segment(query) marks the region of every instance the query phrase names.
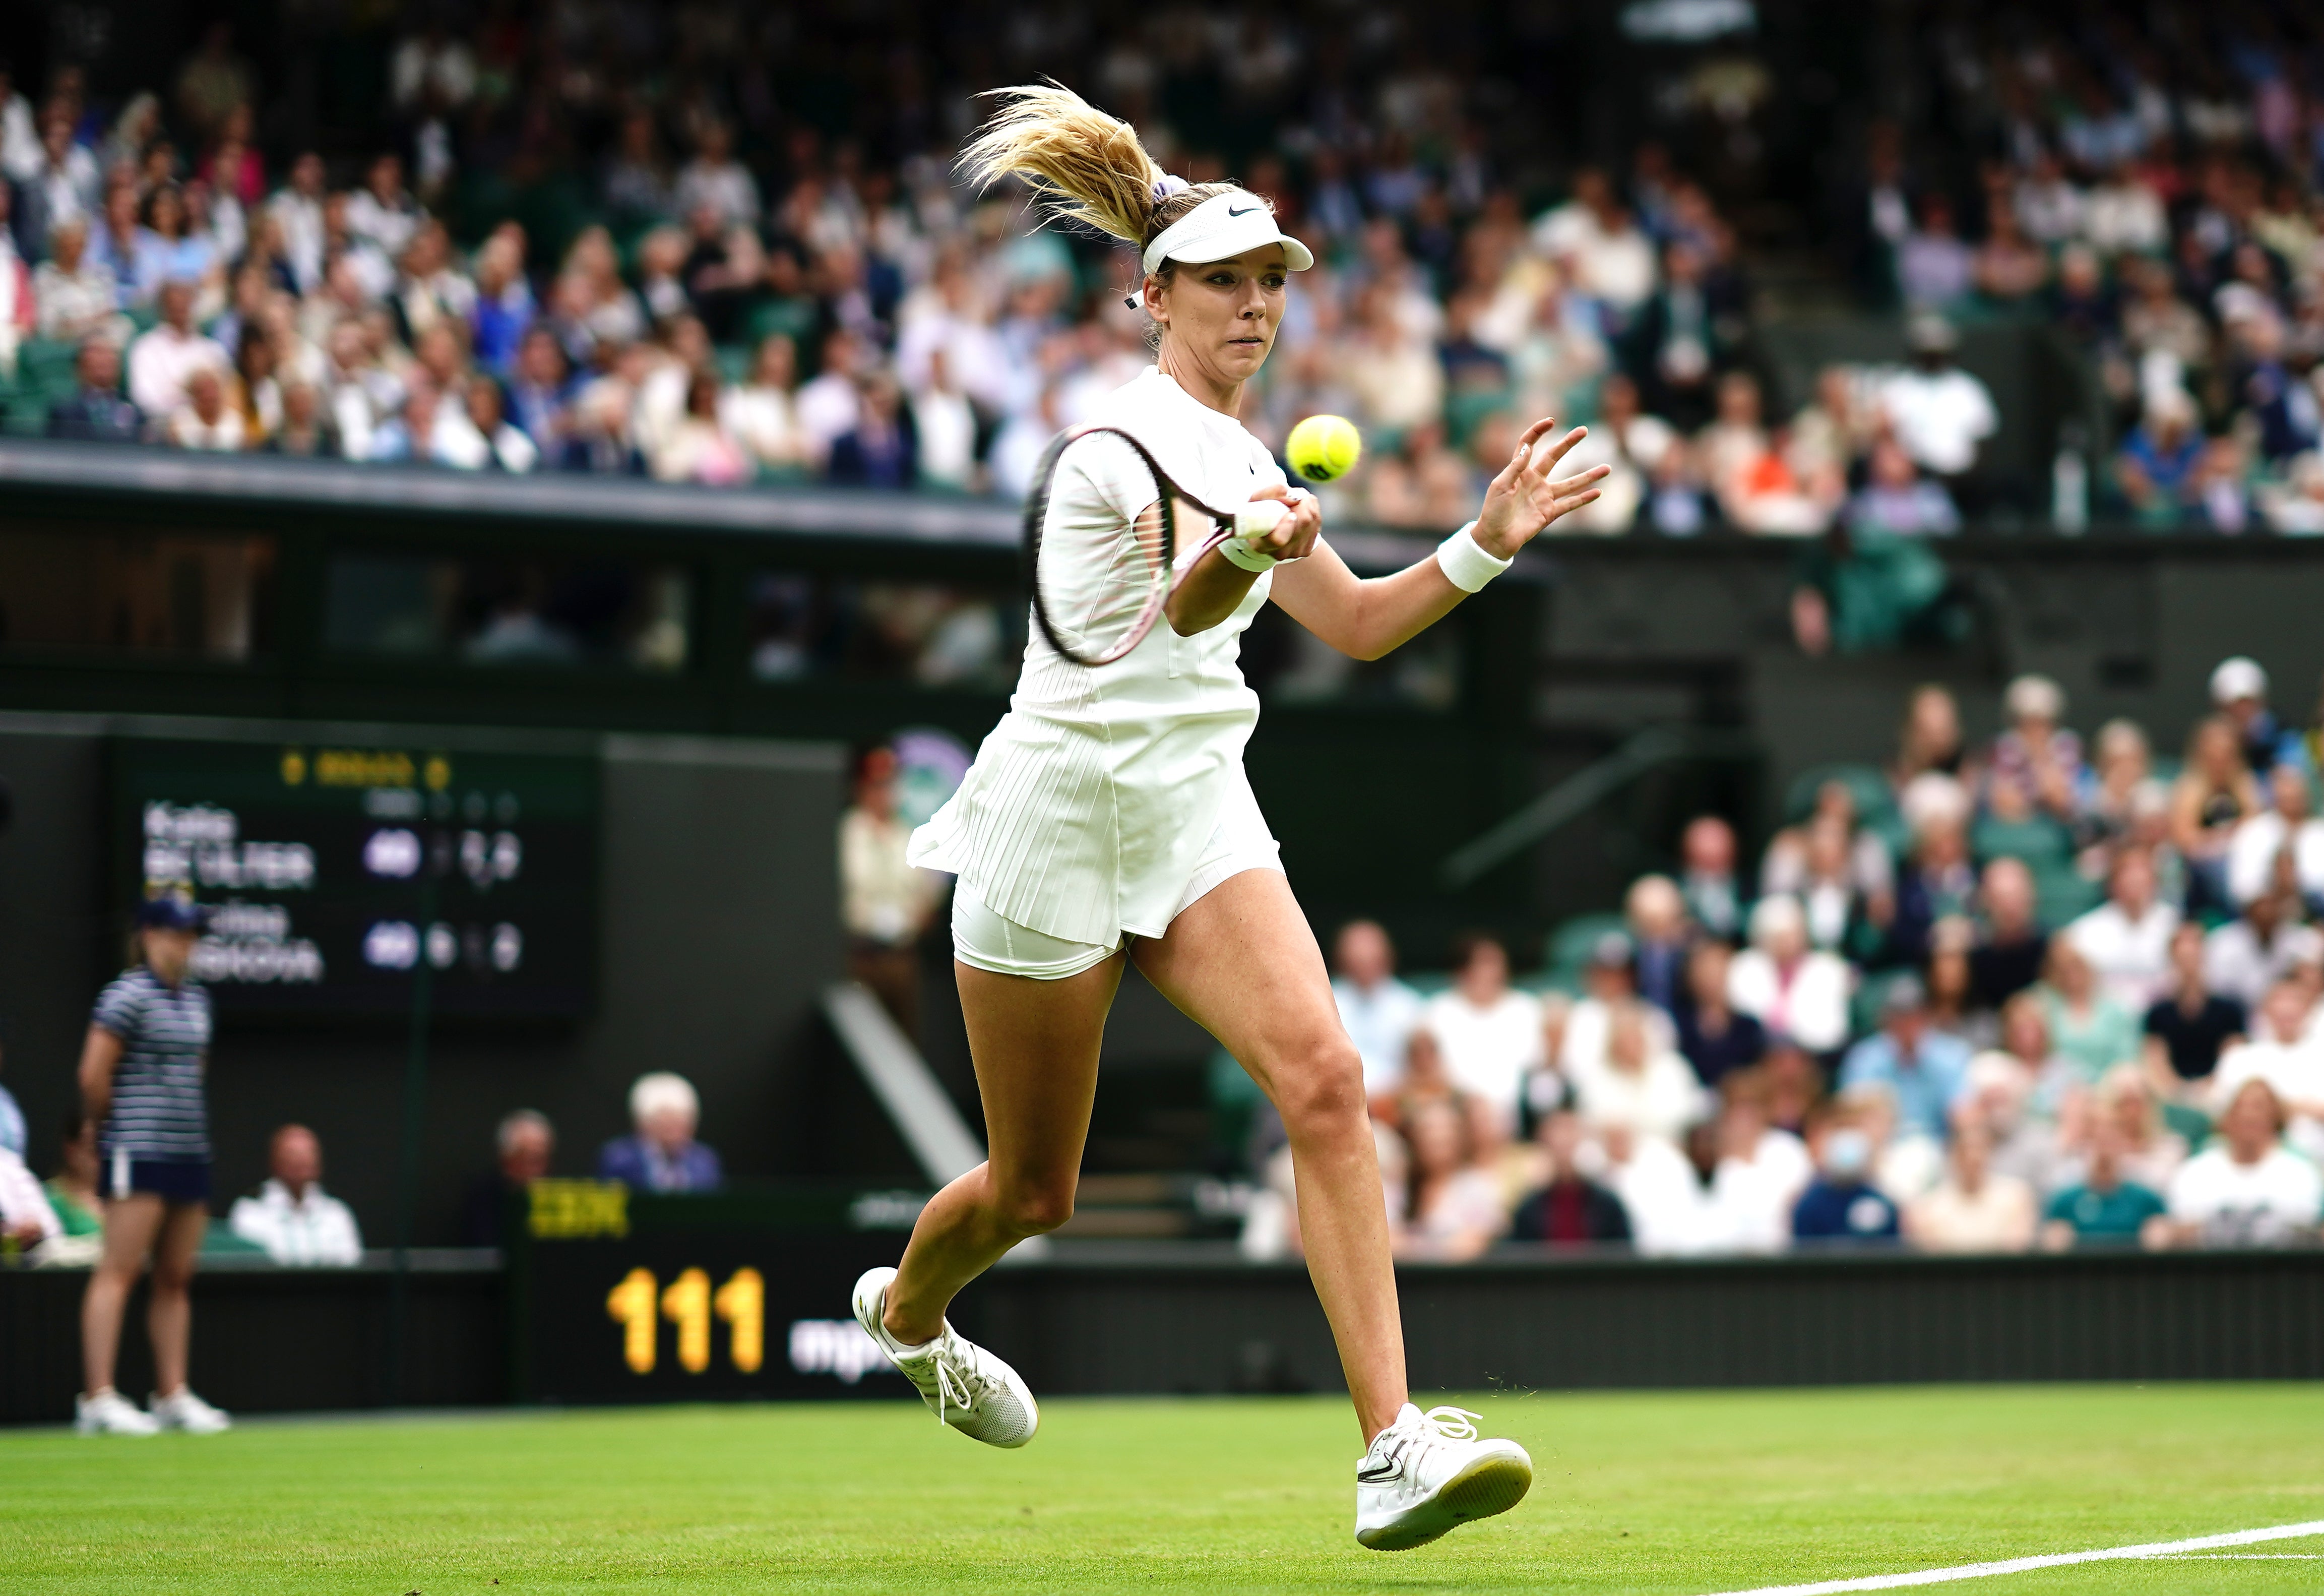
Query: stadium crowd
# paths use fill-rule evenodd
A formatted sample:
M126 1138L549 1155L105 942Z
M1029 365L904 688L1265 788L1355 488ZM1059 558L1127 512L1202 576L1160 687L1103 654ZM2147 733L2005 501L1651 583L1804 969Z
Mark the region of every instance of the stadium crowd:
M1144 318L1120 302L1130 263L1094 241L1032 229L1024 194L964 192L948 161L976 106L941 49L900 38L867 85L883 107L870 137L828 137L767 88L781 23L747 12L672 23L618 7L541 16L489 7L471 27L418 23L392 45L381 142L351 160L261 138L266 84L220 23L170 85L102 104L69 64L34 85L0 71L0 371L9 431L486 471L624 473L717 486L798 479L1009 494L1021 488L1045 441L1145 361ZM1929 127L1872 122L1830 231L1870 298L1915 311L1909 365L1830 367L1809 395L1774 395L1753 333L1746 250L1711 189L1653 142L1616 170L1580 164L1543 187L1417 31L1372 28L1353 57L1291 16L1209 29L1192 11L1032 42L1195 182L1235 171L1316 246L1249 420L1272 442L1307 412L1347 413L1371 440L1368 463L1335 494L1339 519L1427 528L1457 523L1517 424L1545 412L1595 425L1589 451L1615 468L1603 496L1561 531L1943 534L1987 506L1979 449L1999 424L1991 394L1950 360L1958 325L2006 316L2051 322L2085 351L2116 418L2093 507L2154 525L2324 530L2316 362L2324 349L2324 270L2313 177L2324 131L2310 37L2209 26L2191 5L2053 30L2000 11L1931 23ZM549 209L512 197L527 183L571 200Z
M1583 919L1557 934L1541 977L1513 983L1508 949L1489 936L1463 939L1448 988L1428 998L1397 978L1386 934L1367 921L1344 927L1334 948L1337 1000L1363 1060L1399 1242L1413 1257L1471 1258L1499 1240L1632 1245L1649 1253L1768 1252L1842 1241L1981 1252L2095 1245L2282 1245L2315 1241L2324 1200L2324 820L2315 813L2324 719L2304 731L2277 720L2262 667L2237 656L2212 674L2213 711L2190 728L2181 761L2162 758L2136 724L2111 720L2085 743L2054 681L2029 674L2008 685L2004 731L1986 747L1968 746L1951 692L1931 685L1912 695L1890 763L1812 772L1754 871L1725 819L1703 815L1684 827L1677 871L1637 880L1619 916ZM1296 1244L1287 1156L1276 1149L1246 1245L1262 1254Z

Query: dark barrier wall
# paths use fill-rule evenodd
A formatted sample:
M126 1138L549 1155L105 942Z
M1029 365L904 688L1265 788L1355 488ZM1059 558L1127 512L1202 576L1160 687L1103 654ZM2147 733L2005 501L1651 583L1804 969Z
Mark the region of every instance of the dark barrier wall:
M704 1100L703 1135L742 1176L797 1174L815 1104L827 1096L831 1056L815 1007L823 987L839 973L835 835L844 788L843 751L833 745L615 734L571 740L603 757L597 1009L581 1022L495 1026L440 1020L432 1037L417 1237L423 1244L457 1241L463 1185L492 1164L491 1129L519 1105L546 1112L559 1130L558 1173L587 1173L602 1141L626 1132L626 1088L644 1070L675 1069L693 1079ZM0 1016L5 1016L6 1081L31 1121L33 1168L50 1173L91 1000L121 963L122 907L108 902L102 748L108 733L235 730L316 740L324 729L88 717L0 715L0 776L14 792L14 824L0 839ZM263 1176L266 1136L286 1120L310 1124L325 1146L327 1187L352 1204L371 1244L392 1242L408 1024L243 1022L221 1030L210 1079L218 1210ZM373 727L372 741L426 741L427 729Z
M1522 1261L1399 1271L1412 1383L1418 1391L1987 1380L2324 1379L2324 1253L1957 1259L1842 1257L1739 1262ZM1035 1262L996 1268L963 1296L955 1322L1012 1361L1042 1396L1338 1390L1342 1385L1325 1320L1302 1268L1124 1255L1109 1262ZM238 1411L365 1407L387 1401L392 1271L235 1269L198 1276L193 1381L208 1397ZM624 1331L592 1290L553 1331L571 1359L559 1396L585 1401L782 1396L904 1397L908 1388L876 1360L851 1362L843 1278L838 1251L891 1258L901 1236L831 1235L814 1241L811 1296L778 1268L765 1271L763 1373L752 1380L731 1368L729 1315L720 1310L699 1381L677 1369L677 1327L658 1325L653 1368L632 1382L620 1370ZM434 1266L414 1271L401 1402L417 1406L498 1402L510 1392L502 1275ZM78 1377L76 1319L84 1276L75 1270L0 1273L0 1422L57 1422L68 1417ZM714 1239L669 1261L706 1268L713 1289L727 1283L733 1259ZM143 1336L125 1337L124 1389L143 1391Z
M2324 1375L2324 1255L2309 1252L1947 1259L1858 1256L1721 1262L1515 1262L1399 1269L1411 1379L1416 1389L1821 1384L1941 1380L2319 1378ZM1342 1384L1327 1325L1303 1271L1292 1268L1036 1265L988 1275L962 1312L1042 1390L1087 1392L1338 1389Z

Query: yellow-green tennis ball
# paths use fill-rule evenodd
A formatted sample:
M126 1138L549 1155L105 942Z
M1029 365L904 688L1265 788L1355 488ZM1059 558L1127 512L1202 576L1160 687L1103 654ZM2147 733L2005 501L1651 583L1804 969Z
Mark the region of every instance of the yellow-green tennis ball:
M1357 464L1362 451L1361 437L1357 428L1345 418L1335 415L1313 415L1296 423L1286 441L1286 457L1293 469L1307 482L1325 484L1342 476Z

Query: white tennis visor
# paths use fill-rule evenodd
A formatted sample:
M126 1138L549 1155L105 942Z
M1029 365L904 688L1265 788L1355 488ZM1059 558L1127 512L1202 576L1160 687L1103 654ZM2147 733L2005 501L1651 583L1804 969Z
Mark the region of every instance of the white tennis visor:
M1230 258L1274 243L1283 244L1288 267L1296 272L1309 269L1315 263L1312 251L1300 241L1280 232L1268 202L1248 192L1237 189L1211 197L1163 230L1143 252L1144 272L1151 276L1166 258L1190 263L1204 263Z

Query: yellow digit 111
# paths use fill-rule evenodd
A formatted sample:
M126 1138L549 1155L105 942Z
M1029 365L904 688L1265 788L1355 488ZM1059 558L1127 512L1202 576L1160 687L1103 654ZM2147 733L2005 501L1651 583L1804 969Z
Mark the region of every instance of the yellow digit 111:
M729 1324L729 1358L738 1373L754 1373L762 1366L764 1352L764 1290L762 1278L755 1268L741 1268L714 1294L706 1272L696 1267L684 1270L663 1290L650 1270L641 1267L632 1269L610 1292L605 1302L609 1316L623 1327L623 1361L635 1374L650 1374L657 1365L658 1317L669 1319L677 1327L677 1357L681 1369L695 1375L707 1370L711 1359L711 1319L714 1314Z

